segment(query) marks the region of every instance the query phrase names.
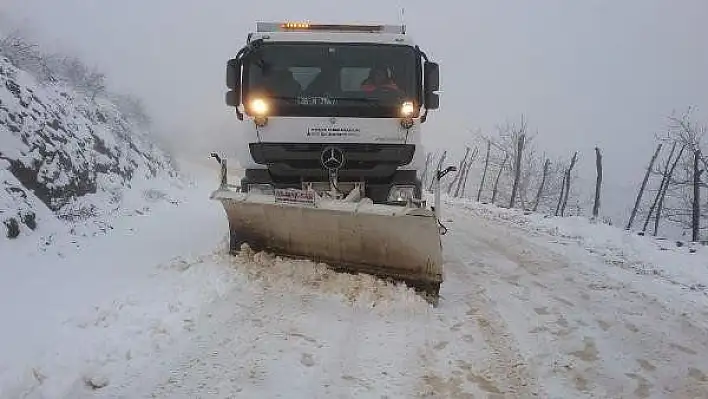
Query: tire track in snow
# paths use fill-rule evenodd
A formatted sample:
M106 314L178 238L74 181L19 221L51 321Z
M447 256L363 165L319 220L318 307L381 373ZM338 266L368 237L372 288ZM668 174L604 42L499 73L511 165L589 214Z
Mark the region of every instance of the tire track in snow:
M533 238L499 223L473 218L462 212L454 212L466 245L475 252L479 267L487 274L485 285L489 287L488 291L500 304L500 310L506 319L515 320L515 331L542 380L559 389L574 390L573 397L652 397L657 394L672 397L708 397L708 382L703 379L708 362L697 353L708 353L708 332L681 314L658 303L655 298L642 291L644 284L629 272L610 268L579 248L565 247L569 255L558 253L545 246L543 235ZM467 228L472 220L479 228Z
M481 227L479 231L471 229L465 231L465 242L459 242L475 255L468 262L469 266L478 268L484 276L483 284L497 301L498 310L512 325L522 347L525 340L529 365L536 373L544 386L552 386L549 393L561 396L584 397L589 391L588 382L597 378L593 373L592 366L586 367L582 364L578 364L576 360L596 365L596 347L592 338L572 336L580 329L577 324L570 325L565 318L568 301L546 292L549 288L548 276L561 274L568 266L567 260L537 247L508 231L483 220L474 220ZM581 350L564 349L553 344L546 346L546 342L557 340L564 341L570 340L580 342ZM531 337L536 337L537 345L530 348ZM458 216L458 220L465 218Z
M473 382L491 397L534 398L539 395L539 388L534 375L528 368L504 319L496 312L494 303L486 294L486 290L479 280L486 278L477 264L468 262L469 251L461 251L462 248L471 249L466 241L470 236L451 234L450 242L446 243L451 261L447 264L446 281L456 282L452 289L458 288L466 292L461 298L468 308L465 314L473 320L486 346L486 355L482 367L461 361L461 369L470 372L475 368L481 371L467 376Z
M468 261L470 256L464 232L455 232L453 227L444 239L445 257L445 281L442 285L440 306L434 310L437 317L433 324L426 326L427 345L421 350L420 359L426 373L418 386L418 397L473 398L477 397L498 398L530 398L543 397L532 370L527 367L525 360L518 350L515 340L503 318L495 311L495 304L486 293L486 288L479 281L488 277L482 268Z

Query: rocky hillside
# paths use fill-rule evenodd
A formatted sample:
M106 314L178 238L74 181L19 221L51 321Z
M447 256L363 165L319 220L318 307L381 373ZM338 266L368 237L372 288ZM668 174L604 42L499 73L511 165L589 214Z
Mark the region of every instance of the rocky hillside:
M176 174L166 155L152 143L141 125L124 113L112 102L102 97L91 98L65 83L39 81L34 74L19 69L9 59L0 55L0 242L6 237L12 239L37 230L45 222L68 222L101 218L102 214L120 208L124 192L137 182L172 179ZM151 191L144 191L144 195L151 196Z

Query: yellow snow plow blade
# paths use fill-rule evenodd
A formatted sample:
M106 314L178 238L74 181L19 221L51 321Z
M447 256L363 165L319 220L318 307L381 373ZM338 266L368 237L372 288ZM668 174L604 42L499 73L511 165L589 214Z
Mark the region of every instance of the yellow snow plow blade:
M222 187L212 193L211 198L221 202L226 212L230 227L232 251L239 251L241 243L248 243L253 249L270 251L277 254L325 263L334 270L375 275L379 277L403 282L437 299L443 277L442 268L443 261L439 227L434 212L424 208L375 204L366 198L362 201L331 200L303 190L275 190L274 194L235 191Z

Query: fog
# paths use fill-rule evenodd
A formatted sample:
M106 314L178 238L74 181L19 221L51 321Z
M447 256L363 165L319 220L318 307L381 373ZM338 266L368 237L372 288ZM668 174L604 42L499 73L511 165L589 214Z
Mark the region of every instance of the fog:
M156 120L158 132L176 148L199 155L215 148L230 148L229 139L239 134L238 121L224 103L224 64L240 47L257 20L292 20L400 23L402 5L408 30L430 57L441 64L441 108L432 115L426 125L424 142L431 148L448 148L460 154L464 144L471 140L472 131L491 133L496 125L525 115L532 133L538 131L537 146L552 156L570 157L575 150L580 152L580 171L592 179L595 145L604 151L608 200L619 198L625 203L609 205L624 208L630 204L655 144L653 136L665 131L667 115L695 105L697 117L708 124L708 27L708 3L704 0L549 1L391 2L364 0L349 3L303 0L295 2L270 0L251 3L234 1L126 0L120 2L69 0L4 0L2 13L42 39L43 45L79 54L86 62L106 71L112 88L142 96Z

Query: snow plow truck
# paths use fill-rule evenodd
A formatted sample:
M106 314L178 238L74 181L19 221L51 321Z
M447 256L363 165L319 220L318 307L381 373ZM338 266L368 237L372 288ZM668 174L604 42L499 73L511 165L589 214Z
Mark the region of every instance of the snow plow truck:
M446 231L439 220L439 179L455 167L434 171L435 205L430 207L425 202L421 183L425 155L421 143L421 127L430 111L439 108L439 68L406 34L404 25L323 24L292 22L257 22L256 31L248 34L245 45L226 64L226 104L234 109L238 120L243 123L238 161L244 172L238 184L231 184L227 176L226 159L217 153L211 154L220 164L220 184L210 197L223 205L229 222L231 252L238 252L244 242L252 248L290 257L322 262L337 271L364 273L406 284L436 301L443 278L442 235Z

